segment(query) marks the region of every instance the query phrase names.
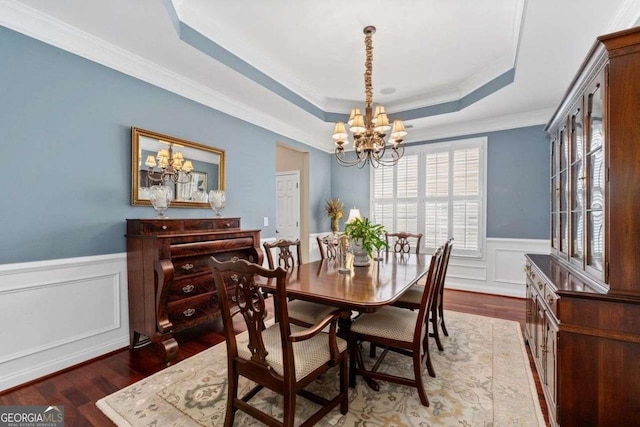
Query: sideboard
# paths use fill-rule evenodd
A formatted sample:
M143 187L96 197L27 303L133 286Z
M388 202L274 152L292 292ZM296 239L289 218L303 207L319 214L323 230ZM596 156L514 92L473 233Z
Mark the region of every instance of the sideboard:
M173 334L211 320L220 315L219 306L212 275L207 263L209 257L214 256L220 260L243 259L262 264L263 256L260 246L260 230L241 230L239 218L206 218L202 219L127 219L127 256L130 335L130 349L152 342L157 345L168 363L177 355L178 345Z
M599 37L588 55L547 127L550 137L550 255L527 255L527 313L525 333L546 398L551 426L640 426L640 222L638 215L640 198L640 26L631 29Z

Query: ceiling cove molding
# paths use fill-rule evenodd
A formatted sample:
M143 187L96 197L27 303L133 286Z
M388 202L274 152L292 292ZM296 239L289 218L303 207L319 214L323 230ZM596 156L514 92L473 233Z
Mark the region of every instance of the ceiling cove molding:
M207 35L197 28L218 28L204 18L190 16L194 25L182 20L180 12L172 0L164 0L165 5L181 40L204 53L213 59L227 66L277 95L325 122L333 122L336 118L349 113L351 107L345 107L344 103L326 98L321 98L307 86L291 76L260 53L251 50L244 46L240 47L238 42L226 38L223 31ZM389 111L403 117L424 113L424 117L445 112L457 111L465 106L470 105L469 100L475 99L472 103L480 99L476 96L481 93L485 97L513 82L512 80L502 85L494 85L495 81L514 69L517 61L517 48L520 39L525 0L519 0L514 17L515 22L512 41L514 48L513 54L501 57L453 87L443 88L435 92L433 97L426 95L415 96L399 102L385 104ZM255 62L260 68L255 67L241 57L249 58L251 54L258 58ZM286 76L286 85L271 77L271 75ZM212 36L221 42L213 41ZM463 106L458 109L455 105ZM487 92L486 88L493 88Z
M607 27L609 33L633 27L640 18L640 0L624 0L617 12Z
M215 43L250 66L261 71L268 76L278 76L277 82L300 96L321 110L328 111L327 99L313 87L295 76L287 69L279 65L268 56L264 55L263 51L258 49L252 49L250 43L243 43L242 39L227 36L228 32L225 23L214 22L205 14L182 13L182 1L178 4L177 0L163 0L170 14L174 15L180 23L198 32L204 37ZM177 27L178 35L181 30ZM200 29L207 29L206 32Z
M413 131L409 135L411 136L405 142L408 144L446 138L506 130L539 125L545 125L555 110L551 108L524 113L485 119L468 122L463 122L436 127Z
M259 110L253 109L209 88L114 45L29 7L11 0L0 1L0 25L92 61L169 91L276 133L325 151L327 147L322 147L314 143L317 138L289 124L279 121Z

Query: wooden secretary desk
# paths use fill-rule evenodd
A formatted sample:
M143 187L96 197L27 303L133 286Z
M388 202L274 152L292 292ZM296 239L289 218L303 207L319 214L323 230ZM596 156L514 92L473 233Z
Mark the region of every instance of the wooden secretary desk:
M177 355L178 345L172 334L208 321L221 315L211 271L206 261L213 255L220 260L239 258L262 264L263 256L260 246L260 230L241 230L239 218L207 218L203 219L127 219L127 252L129 303L130 343L131 349L150 341L158 346L168 362Z
M547 128L551 142L550 184L551 200L551 255L527 255L527 315L525 332L543 388L552 426L625 426L640 425L640 27L598 37Z

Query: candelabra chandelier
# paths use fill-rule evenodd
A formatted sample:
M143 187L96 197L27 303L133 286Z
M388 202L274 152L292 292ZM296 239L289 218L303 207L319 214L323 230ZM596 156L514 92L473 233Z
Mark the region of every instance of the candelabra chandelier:
M336 145L335 154L338 163L343 166L352 166L357 165L361 168L368 163L375 168L381 165L386 166L394 166L404 154L404 146L400 145L407 133L402 120L394 120L393 126L390 126L388 117L383 106L379 105L373 111L372 65L373 55L372 36L377 29L373 26L366 26L364 30L366 55L364 76L366 101L365 108L365 117L358 108L352 108L347 124L353 135L355 152L355 159L349 159L345 157L344 145L348 144L348 135L343 122L337 122L334 129L333 137ZM384 139L386 132L391 129L388 144Z
M177 183L184 184L190 182L192 178L191 172L193 168L191 160L185 160L181 152L174 152L171 144L168 149L161 149L155 158L151 155L147 156L145 164L148 168L148 172L147 177L152 181L162 183L166 183L170 181Z

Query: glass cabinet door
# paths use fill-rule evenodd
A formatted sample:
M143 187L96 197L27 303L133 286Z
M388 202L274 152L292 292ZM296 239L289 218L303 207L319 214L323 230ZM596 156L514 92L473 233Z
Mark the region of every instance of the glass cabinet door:
M570 226L571 232L570 257L571 261L577 264L580 268L584 268L584 230L585 228L584 219L585 175L584 154L584 142L583 115L582 100L573 109L570 118L570 180L571 184L570 189Z
M601 74L594 84L589 88L587 117L588 133L585 158L586 174L586 196L585 200L586 216L586 269L592 274L596 275L599 279L603 279L604 251L604 204L605 170L604 151L605 147L604 110L604 92L602 75Z
M557 156L559 140L556 134L551 140L550 148L551 154L551 158L550 169L551 173L550 186L550 225L551 247L552 252L557 254L559 246L559 233L558 229L559 223L559 214L558 210L559 202L559 188L558 165L558 156Z
M569 147L568 140L567 127L565 126L560 130L559 139L559 149L558 153L559 157L559 240L558 251L568 257L569 228L568 223L568 215L569 211L568 202L568 175L569 171L568 164Z

